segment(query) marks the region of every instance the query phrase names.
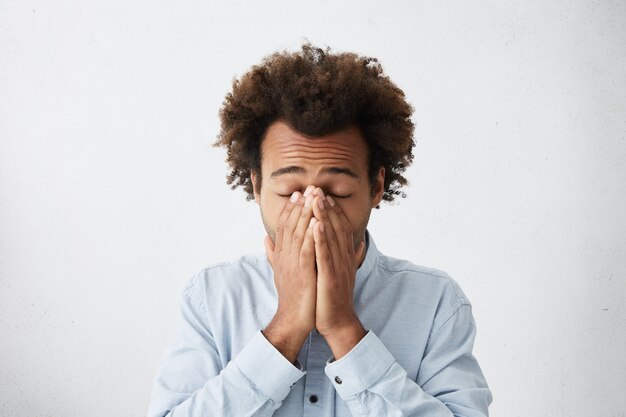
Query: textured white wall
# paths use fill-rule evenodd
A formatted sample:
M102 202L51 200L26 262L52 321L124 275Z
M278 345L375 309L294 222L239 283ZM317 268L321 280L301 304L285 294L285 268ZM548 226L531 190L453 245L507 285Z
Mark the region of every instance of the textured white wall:
M626 367L625 299L626 195L626 3L620 1L534 2L420 2L328 1L287 2L44 1L0 0L0 416L144 416L157 362L175 330L178 294L190 276L205 265L262 249L263 229L256 205L225 185L224 151L210 147L218 131L217 112L232 80L276 49L296 49L306 39L323 46L375 56L415 107L416 146L407 199L374 212L369 226L382 252L448 271L460 283L474 305L478 329L476 352L494 394L492 416L623 416Z

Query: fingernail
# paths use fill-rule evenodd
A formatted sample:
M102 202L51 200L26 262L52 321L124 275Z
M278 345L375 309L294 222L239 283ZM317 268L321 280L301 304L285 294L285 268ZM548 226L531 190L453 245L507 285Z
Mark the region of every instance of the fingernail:
M324 230L324 223L322 222L320 222L320 224L319 228L322 233Z
M324 203L322 199L318 199L318 206L321 208L319 209L324 209Z
M311 185L307 187L303 194L306 198L309 194L311 194L315 188L315 186Z
M297 202L300 196L300 192L296 191L291 195L290 200L292 202Z
M315 217L312 217L310 220L309 227L313 227L315 224L317 220Z
M335 205L334 199L331 198L333 197L328 196L327 199L331 207Z
M310 205L313 198L313 196L309 194L309 195L306 196L305 204L304 204L307 209Z
M326 197L325 196L322 189L320 188L316 189L318 190L318 194L322 200Z

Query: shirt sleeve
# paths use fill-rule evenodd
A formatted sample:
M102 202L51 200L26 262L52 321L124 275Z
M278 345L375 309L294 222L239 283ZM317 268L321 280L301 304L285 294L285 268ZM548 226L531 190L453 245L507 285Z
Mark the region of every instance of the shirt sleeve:
M354 417L386 417L415 416L444 417L488 417L488 407L492 400L492 395L480 368L472 352L476 330L470 304L461 305L443 325L429 339L416 380L408 379L407 374L379 338L370 329L365 336L351 351L336 361L331 357L326 364L325 371L341 398L345 401Z
M299 362L291 363L268 341L259 329L239 353L223 367L213 336L207 324L207 309L202 299L188 286L179 299L180 312L176 337L161 358L152 391L147 417L185 417L236 416L269 417L279 408L295 382L307 373Z

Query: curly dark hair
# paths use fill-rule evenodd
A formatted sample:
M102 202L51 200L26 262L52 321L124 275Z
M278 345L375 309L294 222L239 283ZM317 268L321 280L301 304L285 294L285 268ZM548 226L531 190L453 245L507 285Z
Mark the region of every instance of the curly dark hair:
M368 172L371 188L381 165L385 170L385 175L383 200L391 202L397 194L407 195L397 189L409 183L402 173L412 162L413 134L414 126L410 118L414 108L405 100L404 92L391 81L376 58L360 56L354 53L331 53L328 46L325 51L306 42L298 52L277 52L265 57L260 65L255 65L239 79L233 79L232 91L227 94L220 110L221 130L213 146L227 148L227 161L232 170L227 177L227 184L232 184L231 189L242 186L247 193L247 201L254 198L250 174L255 172L257 189L261 188L261 144L267 128L274 122L280 119L296 130L310 136L321 136L332 133L354 124L358 125L368 146Z

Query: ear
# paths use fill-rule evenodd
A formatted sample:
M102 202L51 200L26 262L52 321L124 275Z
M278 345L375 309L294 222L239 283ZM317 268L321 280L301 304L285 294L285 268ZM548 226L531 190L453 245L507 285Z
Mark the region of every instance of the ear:
M384 191L385 167L380 167L375 181L373 187L372 193L373 193L371 205L372 208L378 206L382 199Z
M255 196L255 201L258 205L260 198L260 193L259 195L260 190L257 190L256 185L257 177L255 173L256 172L251 172L251 174L250 176L253 188L254 198Z

